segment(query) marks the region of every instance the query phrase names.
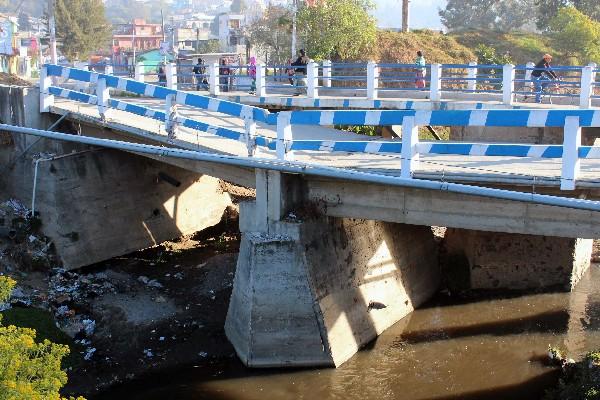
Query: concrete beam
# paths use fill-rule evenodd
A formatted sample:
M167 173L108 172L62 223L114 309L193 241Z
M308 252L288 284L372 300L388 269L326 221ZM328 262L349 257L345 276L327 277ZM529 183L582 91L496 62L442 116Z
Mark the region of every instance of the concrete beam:
M315 178L307 181L308 189L307 199L323 204L327 216L360 218L418 225L452 227L487 231L578 238L600 238L600 213L557 207L529 204L520 202L456 194L442 191L434 191L328 180L319 180Z

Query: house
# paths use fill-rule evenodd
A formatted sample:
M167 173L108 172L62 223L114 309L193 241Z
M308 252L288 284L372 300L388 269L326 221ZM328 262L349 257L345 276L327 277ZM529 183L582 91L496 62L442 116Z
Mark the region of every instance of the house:
M116 51L131 51L135 48L137 52L159 48L163 38L162 24L151 24L142 19L135 19L129 24L124 24L116 25L113 35L113 45Z

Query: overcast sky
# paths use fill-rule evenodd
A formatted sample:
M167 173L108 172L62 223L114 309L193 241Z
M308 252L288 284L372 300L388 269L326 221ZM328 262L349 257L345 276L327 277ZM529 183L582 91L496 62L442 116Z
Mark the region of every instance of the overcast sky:
M446 5L446 0L410 0L410 24L411 28L442 28L438 13L438 8L442 8ZM378 20L378 26L383 27L399 28L401 25L401 18L402 0L375 0L377 7L375 14Z

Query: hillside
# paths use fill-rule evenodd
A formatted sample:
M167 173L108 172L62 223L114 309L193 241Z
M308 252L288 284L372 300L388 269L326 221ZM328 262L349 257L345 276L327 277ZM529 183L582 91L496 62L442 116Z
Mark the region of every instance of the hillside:
M515 64L524 64L530 61L535 62L539 61L544 53L550 53L554 55L554 65L568 65L568 60L563 57L560 53L553 49L551 38L540 34L531 33L515 32L508 33L489 31L474 30L459 32L449 34L456 42L470 49L475 49L480 43L494 48L497 54L509 54Z
M376 45L371 55L371 59L379 62L402 63L413 63L418 50L422 50L428 63L434 62L439 63L467 63L476 59L474 52L465 46L457 42L453 37L428 30L422 30L408 33L385 31L379 31Z
M511 33L478 30L455 32L445 35L438 32L427 30L419 30L408 33L385 31L379 31L377 43L371 55L371 59L382 62L413 63L417 50L422 50L428 63L434 62L441 63L466 63L477 60L475 53L477 46L481 44L494 48L498 55L509 54L515 64L523 64L529 61L537 62L544 53L550 53L554 55L554 65L569 65L569 61L553 48L550 38L540 34L515 32Z

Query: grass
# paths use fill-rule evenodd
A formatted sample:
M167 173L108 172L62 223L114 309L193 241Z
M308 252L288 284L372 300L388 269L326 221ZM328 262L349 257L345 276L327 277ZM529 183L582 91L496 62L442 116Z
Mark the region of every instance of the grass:
M36 308L31 308L15 307L8 310L1 312L2 318L1 324L5 326L14 325L19 327L35 329L37 334L35 339L39 342L47 339L55 343L68 345L71 350L70 354L63 360L63 368L75 367L81 363L82 357L79 352L84 350L80 345L75 344L73 340L66 334L56 327L53 315L48 311Z

